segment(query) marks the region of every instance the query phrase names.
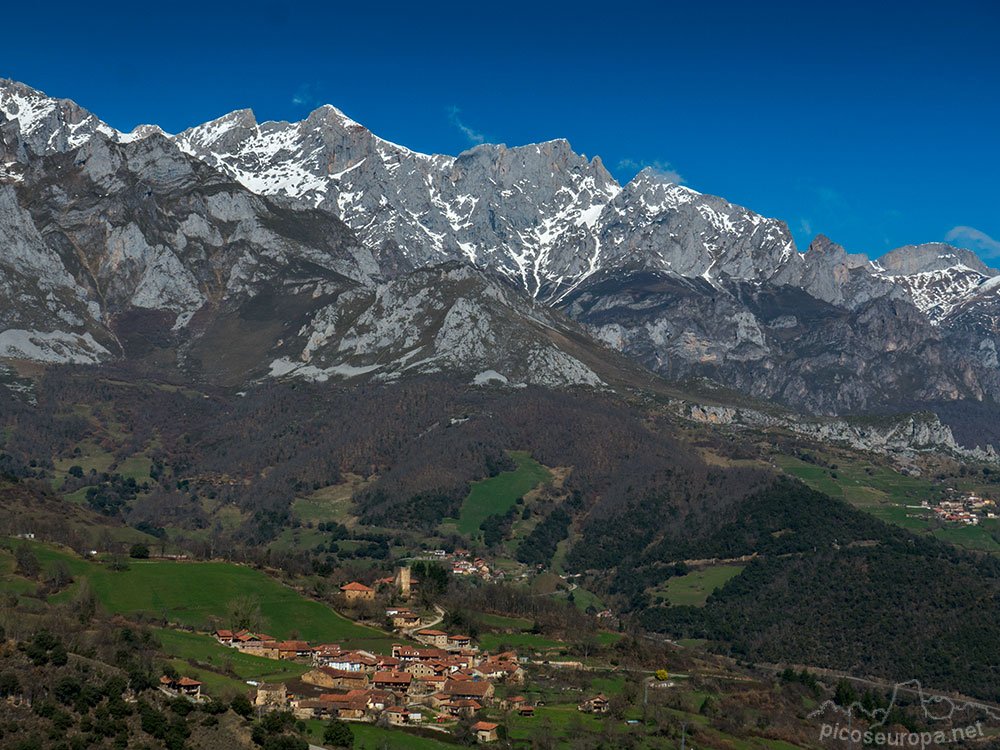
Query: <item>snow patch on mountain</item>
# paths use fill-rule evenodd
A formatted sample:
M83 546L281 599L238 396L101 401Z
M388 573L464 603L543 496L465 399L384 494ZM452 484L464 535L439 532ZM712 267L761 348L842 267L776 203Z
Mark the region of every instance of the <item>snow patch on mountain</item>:
M47 332L16 329L8 329L0 333L0 357L31 360L40 362L70 364L96 364L102 360L111 356L110 352L96 341L90 333L78 334L56 331Z
M938 325L953 311L980 289L990 278L978 271L960 263L945 269L921 272L905 276L892 277L894 281L906 290L914 305L927 316L932 324Z

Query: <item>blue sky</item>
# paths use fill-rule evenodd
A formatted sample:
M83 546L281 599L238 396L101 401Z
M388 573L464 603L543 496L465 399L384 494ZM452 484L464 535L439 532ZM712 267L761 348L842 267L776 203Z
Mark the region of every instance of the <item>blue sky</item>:
M121 130L152 121L173 133L238 108L251 107L260 119L300 120L313 107L330 102L383 137L421 151L456 154L482 140L515 145L562 137L588 156L598 155L622 183L647 164L678 175L686 185L787 221L801 250L817 232L873 258L901 244L949 240L991 258L1000 258L1000 3L993 1L826 3L791 2L637 3L388 3L356 2L295 3L249 0L245 2L156 5L108 2L93 7L21 2L5 8L0 74L77 102Z

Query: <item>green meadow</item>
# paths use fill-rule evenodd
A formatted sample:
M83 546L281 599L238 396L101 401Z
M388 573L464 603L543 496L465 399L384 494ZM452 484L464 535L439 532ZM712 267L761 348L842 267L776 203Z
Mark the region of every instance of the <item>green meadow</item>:
M79 558L72 553L46 545L31 543L44 567L63 561L77 580L69 589L53 597L56 601L70 599L81 578L86 578L104 608L113 613L149 615L184 626L208 630L218 626L225 627L229 604L238 597L251 597L259 606L262 620L261 629L278 638L289 638L294 634L303 639L316 642L350 641L355 647L384 649L390 647L394 638L379 631L356 624L340 616L329 607L311 599L250 567L218 562L193 563L155 560L129 560L127 569L115 572L108 565Z
M741 573L745 567L741 565L719 565L691 572L686 575L672 578L666 583L664 596L673 605L704 606L708 597L716 590L724 586L728 581Z
M457 530L462 535L478 535L481 522L491 515L505 513L514 505L517 499L541 483L549 480L552 476L551 472L532 458L526 451L509 451L509 455L518 466L516 470L500 474L474 483L467 498L463 502L457 522ZM454 523L455 519L446 519L445 523Z
M853 461L841 458L829 458L829 462L836 466L825 467L788 456L776 456L775 461L786 472L800 479L812 488L838 499L842 499L884 521L917 532L932 533L941 540L970 549L1000 552L1000 523L995 519L987 520L976 526L949 524L940 529L930 512L908 506L918 505L923 500L939 501L945 494L943 488L920 477L905 476L889 468L864 461Z
M210 636L202 634L158 628L153 631L162 645L164 652L180 659L190 659L208 665L212 668L232 672L243 680L278 681L297 678L312 668L308 665L279 661L242 653L236 649L223 645Z

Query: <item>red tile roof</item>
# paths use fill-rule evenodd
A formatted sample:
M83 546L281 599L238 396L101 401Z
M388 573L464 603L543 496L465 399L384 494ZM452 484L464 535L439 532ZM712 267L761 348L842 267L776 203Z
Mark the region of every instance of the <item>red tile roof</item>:
M360 583L356 582L351 582L347 584L340 587L340 591L350 591L369 592L373 592L373 589Z
M413 678L411 674L403 672L377 671L373 678L373 682L378 683L409 685Z
M486 681L456 680L452 679L446 682L444 690L447 694L452 695L470 696L481 697L485 696L492 684Z

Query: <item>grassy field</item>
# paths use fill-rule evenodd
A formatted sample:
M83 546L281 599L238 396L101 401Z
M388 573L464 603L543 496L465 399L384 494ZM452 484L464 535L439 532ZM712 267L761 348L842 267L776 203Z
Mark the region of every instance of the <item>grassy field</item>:
M602 719L594 715L579 712L574 705L553 706L549 705L536 708L535 717L526 718L511 714L507 720L510 737L515 740L530 741L532 737L544 730L546 733L551 732L559 747L567 746L576 733L577 728L586 732L600 733L604 723ZM574 694L575 699L579 699L579 694Z
M150 470L152 466L152 462L148 457L140 456L132 456L123 460L119 465L116 471L126 479L131 478L140 484L150 481Z
M236 649L224 646L208 635L165 629L155 629L156 636L162 645L164 652L180 659L190 659L210 665L215 668L231 671L243 680L278 681L299 677L312 668L307 665L278 661L241 653Z
M569 601L572 596L572 601L575 606L581 610L585 611L591 607L595 610L600 611L606 609L603 600L595 594L581 587L577 586L578 587L568 592L559 592L554 598Z
M563 647L567 644L545 636L528 633L481 633L477 638L482 649L489 650L498 650L501 644L508 644L517 649L533 651L544 651Z
M1000 553L1000 524L995 520L987 520L977 526L950 524L941 529L930 512L906 506L918 505L922 500L938 501L945 496L945 489L920 477L905 476L889 468L864 461L850 461L840 458L829 459L837 468L820 466L789 456L778 456L774 459L784 471L797 477L813 488L838 499L842 499L884 521L918 533L931 533L944 541L966 548Z
M99 474L106 471L114 461L114 456L110 453L94 443L89 441L83 441L77 446L81 453L65 458L59 458L54 461L55 472L60 482L71 466L78 465L83 469L84 473L89 473L93 469Z
M207 669L193 667L185 661L180 659L167 659L166 661L174 667L179 675L189 677L203 683L203 690L207 693L214 696L224 696L244 691L249 688L244 681L232 678Z
M322 603L311 600L260 572L248 567L216 562L200 563L130 560L128 570L116 572L106 565L81 559L69 552L41 544L32 544L43 566L62 560L76 578L86 577L103 606L111 613L135 614L142 613L191 627L210 629L218 624L224 626L229 603L239 596L249 596L259 603L263 630L277 638L288 638L295 632L302 639L319 642L350 642L354 647L388 649L394 639L390 636L347 620ZM55 598L66 599L73 595L75 585Z
M533 622L527 619L507 617L499 615L484 613L480 613L476 615L477 619L488 626L498 628L504 628L521 631L532 627Z
M0 552L0 590L12 592L18 594L22 594L29 591L33 592L37 587L36 583L20 576L14 573L15 565L13 554L5 550Z
M602 645L610 645L619 641L624 637L624 633L605 631L599 631L597 634L597 640Z
M331 534L315 529L301 527L297 528L285 528L269 546L273 550L287 551L300 550L309 550L329 540Z
M742 572L746 566L738 565L720 565L691 572L686 575L672 578L667 582L663 596L673 605L681 605L704 606L708 597L711 593Z
M775 461L785 471L796 476L812 487L833 497L845 500L860 507L874 506L883 501L901 505L917 504L923 499L936 500L944 496L944 489L921 477L905 476L887 467L864 461L852 461L838 457L829 459L837 468L829 468L805 462L791 456L776 456Z
M510 450L509 454L518 467L515 471L505 472L493 477L474 483L468 496L463 502L457 522L457 530L462 535L478 535L481 522L491 515L504 513L515 504L516 499L522 496L542 482L547 481L552 477L551 472L536 461L526 452Z
M393 730L351 721L350 726L355 737L354 750L454 750L457 746L453 743L415 735L401 730ZM314 719L305 721L313 743L322 745L324 721Z
M374 481L376 476L366 480L359 475L347 474L345 482L319 489L309 496L296 499L292 507L292 513L304 523L309 522L317 523L334 521L352 525L355 520L351 497Z

